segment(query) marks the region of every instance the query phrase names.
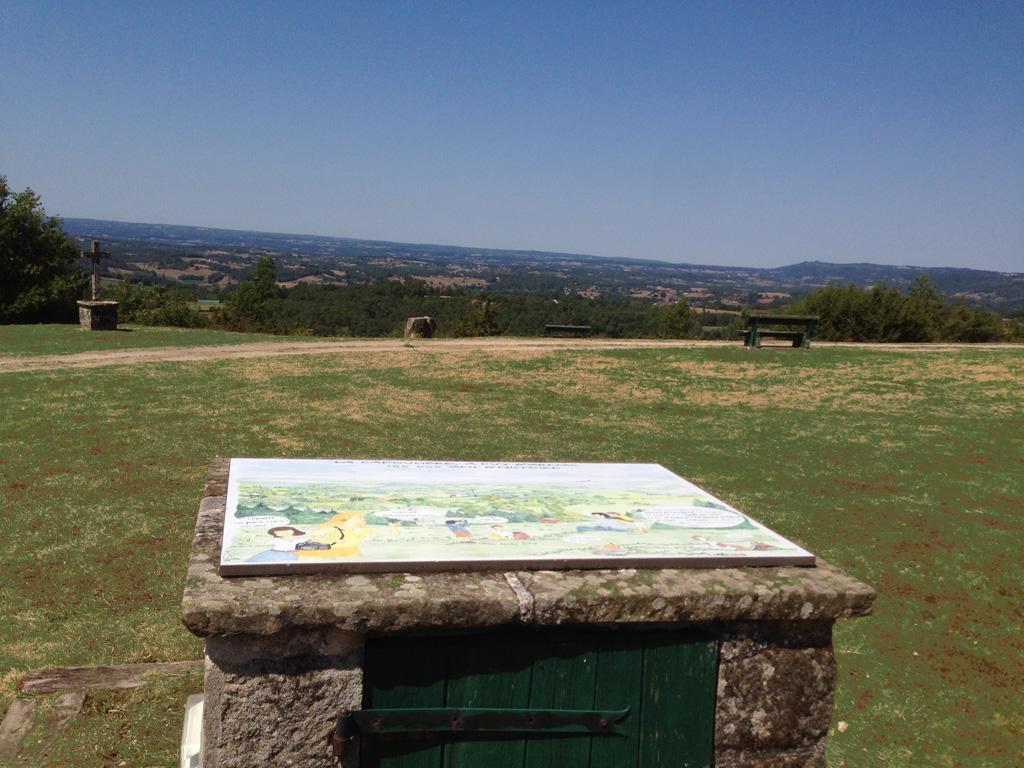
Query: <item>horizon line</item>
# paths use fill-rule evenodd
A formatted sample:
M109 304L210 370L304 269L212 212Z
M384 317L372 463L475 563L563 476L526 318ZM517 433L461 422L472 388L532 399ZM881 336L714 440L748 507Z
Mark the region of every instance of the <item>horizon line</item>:
M57 218L63 221L69 220L156 227L175 227L202 230L287 237L316 238L326 240L345 241L414 247L448 248L469 251L494 251L519 254L534 254L546 256L578 257L611 261L646 262L683 267L715 268L733 270L770 271L805 264L820 264L834 266L864 266L918 270L962 270L1010 276L1024 276L1024 272L957 266L926 266L910 264L884 264L866 261L835 262L829 261L807 260L773 266L751 266L704 264L697 262L675 262L662 259L621 256L610 256L573 252L552 251L481 246L472 246L443 243L413 242L354 237L343 235L331 235L217 227L187 224L130 221L84 217L56 215L48 218Z

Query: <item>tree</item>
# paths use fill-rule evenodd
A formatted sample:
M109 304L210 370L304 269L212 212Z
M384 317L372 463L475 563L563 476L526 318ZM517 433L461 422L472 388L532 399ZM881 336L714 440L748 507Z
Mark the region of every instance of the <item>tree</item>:
M273 257L266 255L259 259L252 273L228 298L225 306L221 313L221 320L230 328L238 330L254 330L268 327L269 321L267 314L268 305L272 300L281 297L281 291L276 282L276 267Z
M496 323L497 307L489 297L484 296L470 301L467 311L456 331L458 336L491 336L498 335L499 331Z
M20 193L13 193L5 177L0 176L0 323L71 322L77 318L76 300L82 297L88 279L78 265L79 247L62 231L60 218L47 216L38 195L29 188Z
M927 340L934 340L942 334L948 312L946 304L942 294L935 283L922 273L910 285L908 293L914 312L926 323L927 333Z
M675 304L663 307L660 311L659 326L659 337L669 339L694 338L700 332L700 326L695 320L689 307L683 299L679 299Z

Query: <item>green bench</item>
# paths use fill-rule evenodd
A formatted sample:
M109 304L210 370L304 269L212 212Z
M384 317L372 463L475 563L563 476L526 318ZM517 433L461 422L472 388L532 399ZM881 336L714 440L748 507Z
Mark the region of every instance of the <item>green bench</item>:
M795 315L750 315L749 320L749 327L738 332L744 337L744 346L752 348L762 348L761 339L768 338L791 340L793 348L809 348L811 335L819 317L815 316ZM763 330L764 326L778 326L799 327L801 330Z
M584 337L589 335L591 331L591 326L587 325L569 325L547 324L544 327L544 332L546 336L557 336Z

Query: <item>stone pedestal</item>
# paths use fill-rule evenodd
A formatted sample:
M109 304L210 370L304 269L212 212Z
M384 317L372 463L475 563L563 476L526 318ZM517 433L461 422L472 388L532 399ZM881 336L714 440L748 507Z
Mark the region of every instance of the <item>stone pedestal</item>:
M117 330L117 315L118 301L81 300L77 302L79 309L79 317L81 326L86 330L101 331Z
M363 698L363 645L366 638L393 634L540 631L566 626L627 630L691 628L714 640L718 650L718 678L714 717L714 764L719 768L825 768L825 741L832 714L836 666L832 646L832 625L836 619L868 615L874 600L874 591L823 561L814 567L557 571L220 577L217 572L226 493L227 461L217 461L212 466L199 512L183 602L183 621L190 631L205 639L207 661L204 722L204 768L260 765L329 767L338 765L326 738L339 711L360 708ZM346 754L342 765L356 765L357 755Z
M203 730L204 768L249 768L254 765L277 766L308 766L333 765L325 740L340 709L359 710L362 696L362 634L340 630L326 630L306 632L284 632L269 636L237 635L207 638Z

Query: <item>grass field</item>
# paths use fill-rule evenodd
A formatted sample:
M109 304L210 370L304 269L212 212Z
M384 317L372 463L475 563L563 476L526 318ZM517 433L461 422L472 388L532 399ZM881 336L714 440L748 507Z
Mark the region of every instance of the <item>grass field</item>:
M139 326L122 324L116 332L92 333L73 325L43 325L0 326L0 356L47 355L171 346L203 346L240 343L308 340L323 341L312 337L280 336L236 333L227 331Z
M840 680L835 719L849 725L830 739L830 766L1007 766L1024 762L1022 561L1024 557L1024 350L890 351L836 348L748 351L738 347L662 350L446 350L395 346L395 351L302 357L191 362L0 374L0 488L5 535L0 543L0 712L6 709L25 670L36 667L199 658L200 646L179 624L179 604L190 537L207 461L214 456L327 456L382 458L655 462L663 464L872 585L880 593L874 617L836 625ZM26 764L54 766L172 765L184 695L202 684L177 680L129 694L98 694L87 701L88 718ZM63 333L30 328L21 348L71 349Z

